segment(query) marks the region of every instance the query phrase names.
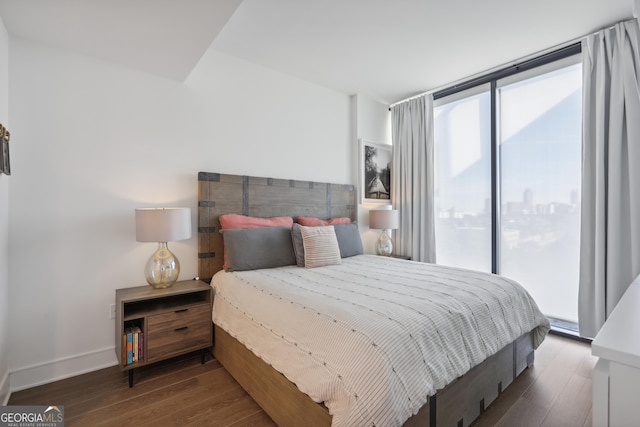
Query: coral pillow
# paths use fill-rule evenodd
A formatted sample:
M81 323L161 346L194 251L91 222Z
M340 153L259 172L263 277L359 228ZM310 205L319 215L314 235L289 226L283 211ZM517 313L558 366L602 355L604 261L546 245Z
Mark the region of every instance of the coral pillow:
M289 216L265 218L253 217L236 214L225 214L219 216L219 219L222 229L243 228L255 228L279 226L291 227L293 224L293 218Z
M338 224L346 224L351 222L350 218L346 217L337 217L324 220L315 217L303 216L298 216L297 221L300 225L305 226L322 226Z

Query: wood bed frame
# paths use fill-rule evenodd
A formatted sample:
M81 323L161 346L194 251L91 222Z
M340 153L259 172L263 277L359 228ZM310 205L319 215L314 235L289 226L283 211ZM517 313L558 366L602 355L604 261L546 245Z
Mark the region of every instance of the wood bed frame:
M199 277L207 282L223 266L223 246L218 217L229 212L259 217L284 216L314 216L322 218L345 216L356 219L356 192L354 186L199 172L198 177L198 239ZM467 426L525 369L533 364L534 356L531 336L528 332L430 397L418 413L405 422L404 426ZM312 400L285 377L216 325L214 331L214 356L279 426L331 426L331 416L325 406Z

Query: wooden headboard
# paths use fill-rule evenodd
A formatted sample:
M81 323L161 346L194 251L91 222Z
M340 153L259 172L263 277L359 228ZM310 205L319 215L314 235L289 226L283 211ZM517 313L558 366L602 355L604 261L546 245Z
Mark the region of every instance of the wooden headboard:
M223 214L233 213L258 217L289 216L313 216L324 219L332 217L349 217L354 222L356 218L356 193L355 186L292 180L266 178L203 172L198 172L198 274L201 279L208 280L223 267L223 242L218 217Z

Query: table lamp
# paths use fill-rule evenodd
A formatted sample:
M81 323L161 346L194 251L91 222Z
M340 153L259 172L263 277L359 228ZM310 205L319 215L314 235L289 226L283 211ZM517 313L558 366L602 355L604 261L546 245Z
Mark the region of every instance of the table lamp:
M140 242L158 242L158 248L145 264L145 274L147 282L155 289L168 288L179 278L180 266L178 259L168 248L167 242L187 239L191 237L191 213L190 208L137 208L135 212L136 232L136 240Z
M369 215L369 228L374 229L379 229L383 230L376 244L376 250L378 255L391 256L393 251L393 244L387 230L391 230L399 228L399 212L396 210L370 210Z

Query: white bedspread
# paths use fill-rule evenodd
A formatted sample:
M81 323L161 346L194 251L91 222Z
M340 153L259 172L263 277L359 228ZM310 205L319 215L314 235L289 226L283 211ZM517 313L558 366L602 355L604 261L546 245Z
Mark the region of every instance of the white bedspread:
M399 426L420 409L431 395L523 334L534 329L534 349L541 343L549 329L549 324L527 292L517 283L501 276L370 255L342 259L341 265L311 269L289 267L232 273L218 272L212 282L215 292L213 321L294 383L315 401L325 403L333 417L333 426Z

